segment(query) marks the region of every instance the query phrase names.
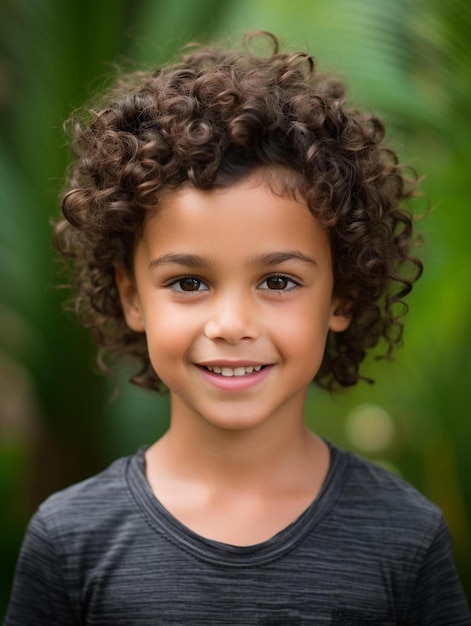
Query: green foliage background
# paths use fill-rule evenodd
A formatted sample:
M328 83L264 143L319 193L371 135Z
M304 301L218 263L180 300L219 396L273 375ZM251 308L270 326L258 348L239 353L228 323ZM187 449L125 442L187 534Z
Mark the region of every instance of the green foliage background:
M68 157L61 126L69 114L107 81L116 63L126 67L154 66L169 59L182 44L193 39L229 38L239 42L241 33L253 29L270 29L295 50L309 48L323 68L333 68L351 84L350 95L357 103L382 113L390 127L389 142L426 177L423 186L434 210L421 225L427 244L422 253L427 271L410 300L411 309L403 349L393 363L369 361L368 368L376 380L375 386L362 385L334 400L314 390L310 397L308 418L313 428L344 446L353 448L400 473L442 508L453 532L458 567L467 592L471 597L471 429L469 422L471 399L471 320L469 179L471 172L471 80L471 4L463 0L186 0L5 0L0 3L0 559L0 614L6 604L15 560L27 520L38 503L53 491L100 470L114 457L134 451L137 445L154 440L166 428L168 402L124 385L118 400L110 401L113 387L93 370L94 349L88 336L62 308L63 293L58 290L50 239L50 221L57 213L57 202Z

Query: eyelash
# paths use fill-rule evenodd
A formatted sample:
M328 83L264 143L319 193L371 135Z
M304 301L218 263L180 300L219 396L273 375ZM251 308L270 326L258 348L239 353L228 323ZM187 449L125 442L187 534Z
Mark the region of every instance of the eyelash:
M270 291L286 292L294 290L300 287L300 283L289 276L279 273L275 273L266 277L260 284L258 288L263 290ZM199 293L203 291L207 291L209 289L205 281L194 275L185 275L175 279L166 285L168 287L179 293ZM281 289L272 288L268 287L268 281L272 279L282 280L287 282L286 288ZM181 284L185 281L193 281L193 284L197 283L199 288L193 289L183 289ZM204 289L199 289L203 284L206 288ZM267 282L267 287L260 287ZM291 287L287 285L291 283Z

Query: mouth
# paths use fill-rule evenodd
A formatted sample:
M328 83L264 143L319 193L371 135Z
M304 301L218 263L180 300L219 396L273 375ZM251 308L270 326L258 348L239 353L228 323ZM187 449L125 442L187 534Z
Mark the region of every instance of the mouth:
M202 366L205 370L218 375L225 377L241 377L249 375L260 371L267 366L262 365L258 365L252 366L240 366L233 368L225 366Z

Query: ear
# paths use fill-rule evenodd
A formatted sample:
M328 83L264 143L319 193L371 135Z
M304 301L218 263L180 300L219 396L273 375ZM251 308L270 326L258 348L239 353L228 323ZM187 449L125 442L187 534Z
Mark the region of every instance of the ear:
M144 332L145 328L141 305L135 281L130 277L128 271L121 265L115 265L115 280L119 295L125 319L129 328L137 332Z
M332 302L330 322L329 323L329 329L334 332L340 332L345 331L349 327L351 320L351 315L349 309L348 302L343 301L338 298L334 298Z

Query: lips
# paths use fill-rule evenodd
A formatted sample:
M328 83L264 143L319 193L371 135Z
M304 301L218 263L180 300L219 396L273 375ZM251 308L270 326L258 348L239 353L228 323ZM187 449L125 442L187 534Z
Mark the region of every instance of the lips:
M263 365L259 363L231 363L231 366L226 362L199 364L198 368L202 375L204 380L211 386L222 391L229 392L238 392L247 391L258 386L269 374L273 367L272 365Z

